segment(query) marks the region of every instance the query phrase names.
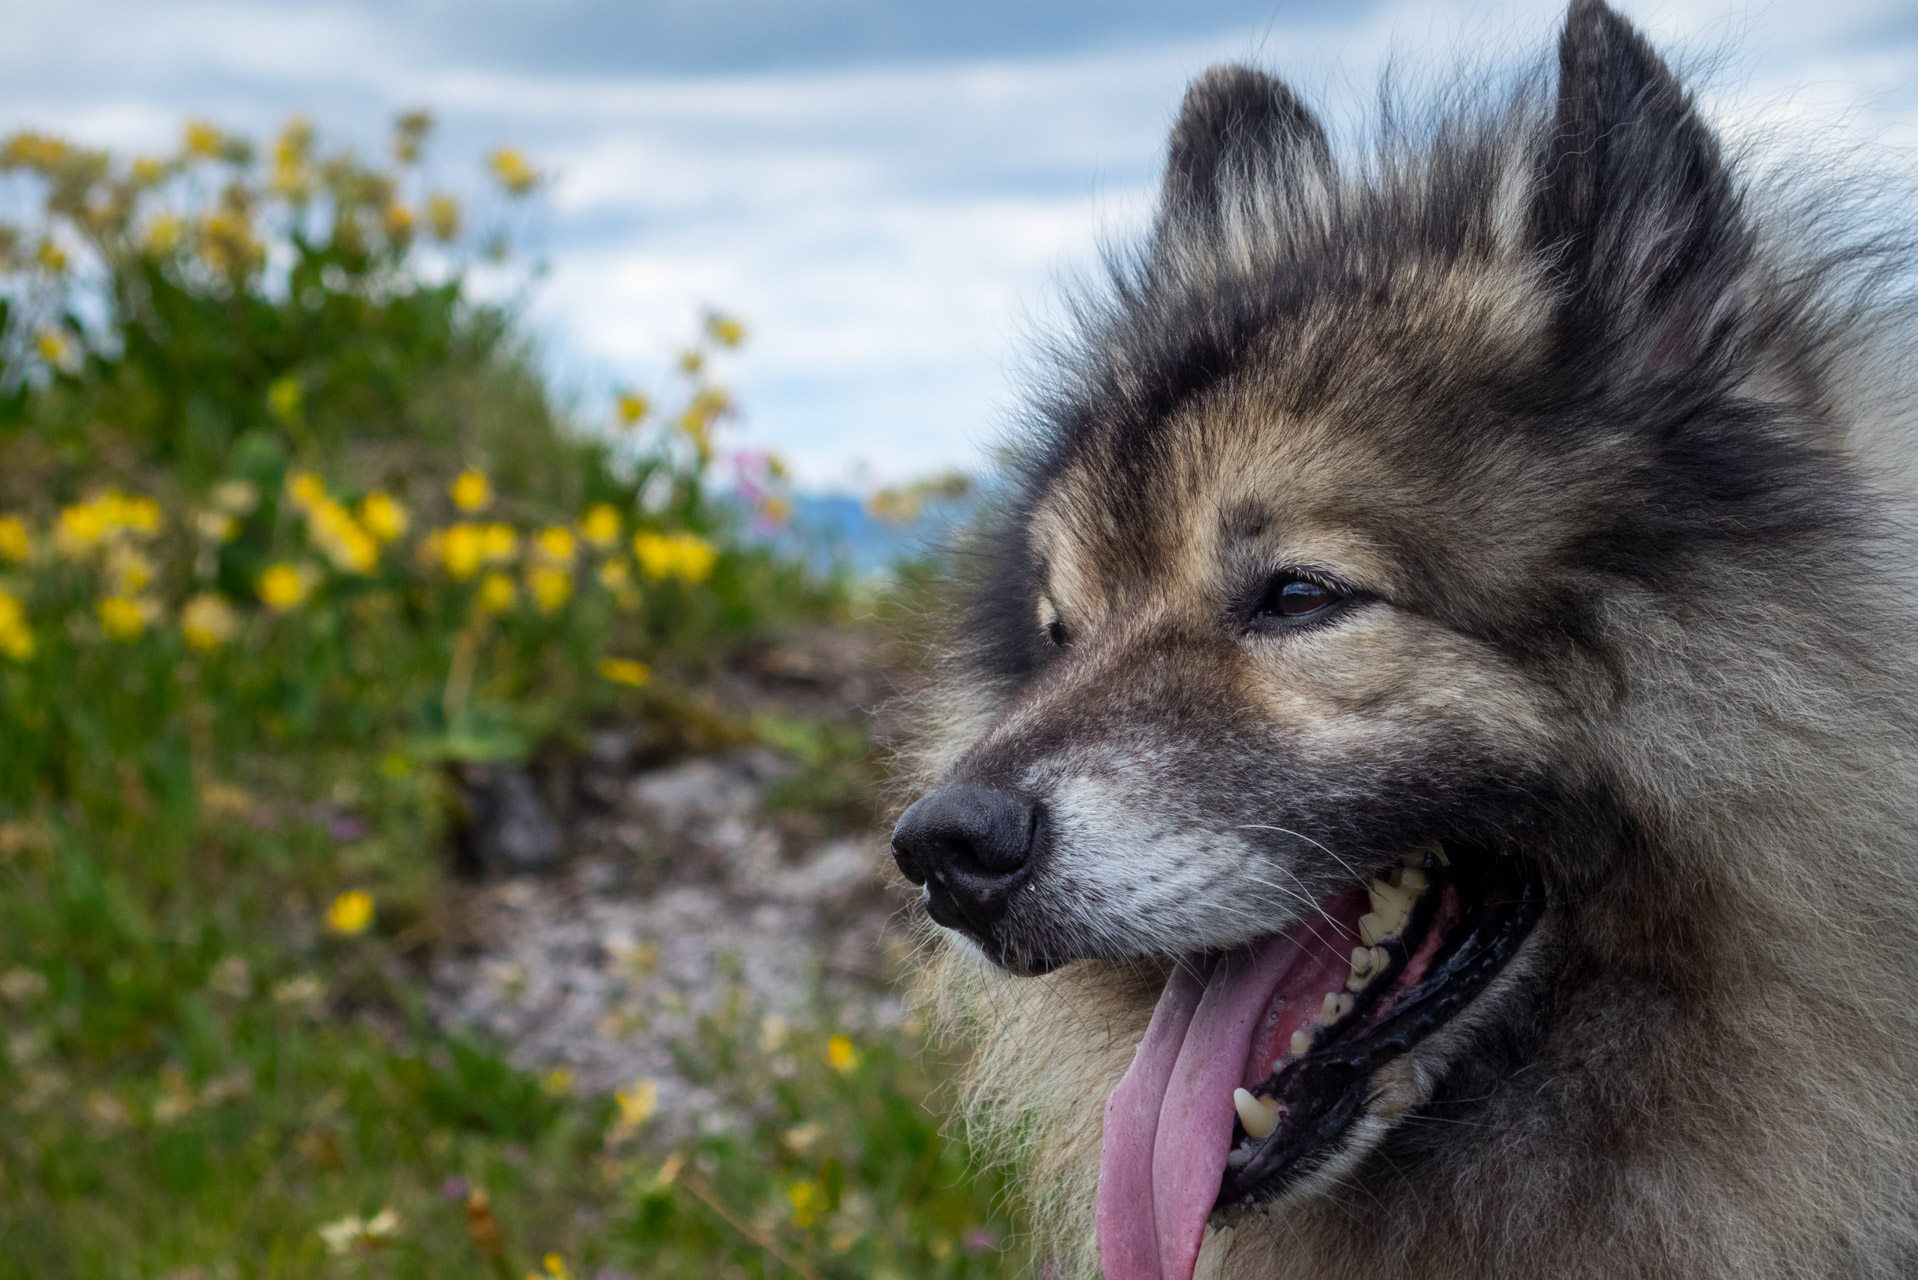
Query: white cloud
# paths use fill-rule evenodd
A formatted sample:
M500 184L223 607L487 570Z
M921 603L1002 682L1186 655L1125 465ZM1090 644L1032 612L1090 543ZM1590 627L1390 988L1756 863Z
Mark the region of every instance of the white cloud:
M0 115L122 145L151 146L174 137L184 114L207 114L257 129L302 106L365 140L400 106L429 103L445 120L444 168L502 138L524 145L559 175L536 239L551 265L532 312L556 367L590 397L622 379L656 378L705 305L721 305L746 317L754 339L732 368L753 443L780 448L812 483L841 482L865 462L882 478L973 461L1008 409L1024 317L1049 310L1058 273L1091 264L1100 229L1127 233L1143 223L1167 124L1186 78L1215 59L1252 57L1285 73L1340 120L1358 115L1389 53L1414 74L1462 49L1538 52L1563 10L1555 1L1497 6L1400 0L1337 19L1300 21L1150 48L1014 60L682 78L528 73L450 63L404 28L359 9L220 3L142 5L126 0L73 0L9 18L10 45L0 49ZM1705 100L1719 118L1797 127L1833 122L1892 141L1918 142L1918 38L1866 34L1896 30L1897 9L1883 0L1832 0L1748 10L1706 0L1659 0L1626 6L1657 38L1703 54L1730 48L1730 67Z

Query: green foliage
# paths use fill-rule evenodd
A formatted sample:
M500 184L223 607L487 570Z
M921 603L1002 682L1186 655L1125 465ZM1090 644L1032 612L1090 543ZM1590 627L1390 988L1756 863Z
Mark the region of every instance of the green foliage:
M637 1276L976 1276L1014 1266L996 1184L975 1179L928 1104L940 1080L911 1029L843 1038L764 1023L736 997L683 1048L687 1071L720 1098L719 1122L674 1142L640 1084L611 1101L511 1067L495 1046L440 1035L423 1010L417 969L448 925L439 858L453 761L513 758L578 739L600 720L650 718L670 741L722 741L754 733L800 761L789 804L854 808L870 774L862 735L803 720L727 724L698 693L701 676L734 649L793 626L844 620L846 591L739 538L737 511L716 496L714 439L730 409L710 370L744 335L717 315L683 357L676 407L666 414L627 391L612 422L587 431L558 410L503 309L473 300L470 269L508 270L501 229L541 177L513 151L493 154L498 226L483 226L417 168L428 121L403 117L386 166L319 149L312 128L297 120L266 148L198 123L173 157L127 162L31 133L0 142L0 179L39 197L36 219L0 229L0 1154L0 1278L130 1277L591 1275L603 1265ZM785 500L772 482L755 499L763 518Z

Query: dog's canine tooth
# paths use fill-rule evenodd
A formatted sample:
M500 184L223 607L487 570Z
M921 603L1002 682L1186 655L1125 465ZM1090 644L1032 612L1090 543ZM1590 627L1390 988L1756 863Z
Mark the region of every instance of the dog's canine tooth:
M1275 1100L1260 1097L1243 1088L1236 1088L1233 1095L1233 1103L1239 1119L1249 1136L1256 1140L1262 1140L1275 1131L1281 1111L1281 1105Z

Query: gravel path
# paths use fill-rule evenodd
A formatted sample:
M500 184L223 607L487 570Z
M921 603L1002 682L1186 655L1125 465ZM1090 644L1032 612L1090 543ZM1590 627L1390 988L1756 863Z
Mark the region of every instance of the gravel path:
M661 1112L691 1117L709 1100L677 1074L669 1046L723 999L736 978L763 1009L800 1025L828 1009L846 1026L888 1025L903 1014L890 982L905 946L900 897L880 877L888 862L883 835L828 838L797 832L761 812L762 795L786 771L777 757L757 749L628 775L603 766L582 781L594 801L570 830L546 873L510 875L474 886L464 911L470 946L442 949L430 969L430 1005L443 1024L481 1031L506 1042L517 1065L533 1069L570 1068L578 1089L606 1092L646 1077L659 1081Z

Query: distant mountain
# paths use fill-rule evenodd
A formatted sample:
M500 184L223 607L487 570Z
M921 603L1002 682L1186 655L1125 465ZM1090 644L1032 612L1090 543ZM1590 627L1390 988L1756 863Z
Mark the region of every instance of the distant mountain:
M900 561L922 557L939 551L970 507L962 502L928 503L911 523L902 524L874 517L861 497L846 493L800 493L793 495L793 515L784 527L759 537L803 557L823 572L844 566L860 577L882 572Z

